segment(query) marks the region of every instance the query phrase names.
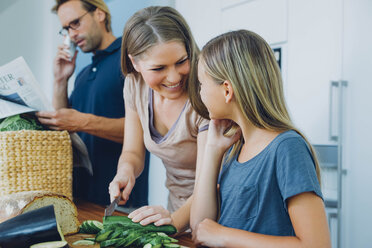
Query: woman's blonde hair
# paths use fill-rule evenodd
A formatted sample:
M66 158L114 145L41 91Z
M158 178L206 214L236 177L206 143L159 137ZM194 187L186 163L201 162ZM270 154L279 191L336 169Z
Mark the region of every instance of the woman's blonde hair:
M215 82L220 84L226 80L231 82L235 98L242 112L248 121L259 128L280 132L293 130L300 134L306 141L311 152L316 168L317 177L320 183L320 171L318 162L314 150L311 145L302 133L297 129L293 125L286 107L284 98L281 74L279 67L271 48L263 38L253 32L245 30L239 30L223 34L211 40L203 47L200 57L200 63L203 63L206 72L212 77ZM229 157L230 158L237 154L243 141L242 139L235 144ZM205 113L200 112L200 114L205 116Z
M189 27L181 14L171 7L159 6L152 6L140 10L133 15L127 22L124 28L122 40L121 65L122 71L125 76L130 73L137 73L134 68L131 61L128 56L130 54L134 59L139 58L150 48L160 43L175 41L181 42L184 45L187 52L190 66L190 71L188 77L184 86L184 90L188 92L197 92L197 90L192 87L198 87L197 70L197 61L199 50L192 35ZM206 108L201 102L199 94L189 94L189 98L191 103L194 108Z

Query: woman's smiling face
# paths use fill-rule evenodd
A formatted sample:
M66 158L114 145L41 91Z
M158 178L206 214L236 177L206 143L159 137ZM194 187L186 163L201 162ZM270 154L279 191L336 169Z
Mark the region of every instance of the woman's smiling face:
M151 88L159 93L163 97L170 99L176 99L185 94L184 88L190 69L189 58L183 43L176 41L171 41L164 43L160 43L150 48L148 51L137 58L130 57L135 70L141 74L144 80L149 86Z

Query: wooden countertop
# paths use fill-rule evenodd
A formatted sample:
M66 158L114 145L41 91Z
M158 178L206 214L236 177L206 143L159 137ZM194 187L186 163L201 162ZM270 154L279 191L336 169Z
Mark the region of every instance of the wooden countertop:
M78 219L80 223L86 220L97 220L102 222L105 207L95 204L87 202L81 201L76 201L75 203L77 207L78 211ZM94 235L84 234L76 234L70 235L65 237L66 241L68 241L70 248L98 248L99 246L98 244L89 246L85 245L76 246L71 244L74 242L88 237L94 237ZM178 244L188 247L195 247L191 239L191 235L189 233L185 233L174 237L179 240ZM115 211L113 215L119 215L124 216L128 214Z

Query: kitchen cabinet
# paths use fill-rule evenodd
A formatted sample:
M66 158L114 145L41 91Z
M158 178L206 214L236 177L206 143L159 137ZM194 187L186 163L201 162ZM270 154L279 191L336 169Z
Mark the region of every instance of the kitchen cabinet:
M238 29L247 29L259 33L268 43L272 45L286 42L287 40L288 5L287 0L262 0L258 1L241 1L232 5L227 5L226 3L231 1L222 1L221 16L222 22L221 31L225 32ZM244 16L244 21L242 21L242 16Z
M341 80L342 52L342 1L338 0L329 0L325 1L319 0L310 1L298 0L289 0L288 5L288 48L287 59L288 63L287 72L287 79L285 92L287 102L291 116L294 122L307 136L312 144L335 144L335 142L329 139L331 134L330 125L331 117L335 118L330 109L331 81ZM338 122L333 119L333 123Z

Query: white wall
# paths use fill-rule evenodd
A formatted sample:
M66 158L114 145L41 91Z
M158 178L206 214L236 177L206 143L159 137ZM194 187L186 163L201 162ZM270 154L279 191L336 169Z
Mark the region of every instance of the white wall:
M347 174L344 178L343 219L343 247L372 247L371 222L372 224L372 199L371 195L372 183L372 147L371 143L372 137L371 127L372 119L372 104L371 100L372 92L372 79L371 75L372 65L372 32L364 30L364 27L372 27L372 2L368 0L344 0L344 12L345 24L343 32L343 43L344 51L342 61L342 79L347 80L349 84L346 90L347 97L346 101L345 128L345 135L344 158Z
M175 7L183 16L186 20L192 31L194 37L200 49L201 49L204 44L212 38L220 33L220 27L223 20L221 20L219 13L221 7L219 0L204 0L200 1L194 0L175 0Z
M4 0L0 2L0 29L2 34L0 41L0 66L20 56L23 56L50 101L51 99L53 76L52 69L53 71L52 62L55 55L59 38L58 31L60 26L56 15L52 14L50 10L53 5L53 1L39 0L26 1L26 0Z

